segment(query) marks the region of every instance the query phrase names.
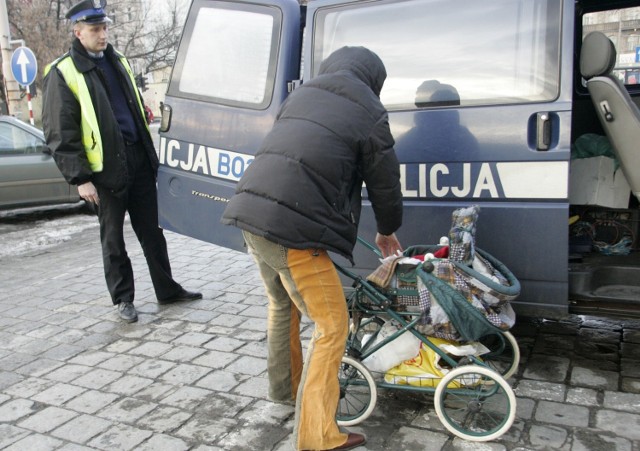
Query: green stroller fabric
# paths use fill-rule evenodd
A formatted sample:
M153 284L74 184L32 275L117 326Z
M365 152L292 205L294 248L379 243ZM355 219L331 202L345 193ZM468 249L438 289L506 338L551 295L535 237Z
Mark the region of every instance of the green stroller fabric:
M400 310L420 311L422 315L416 329L425 335L457 341L475 341L480 337L499 330L507 330L515 323L515 314L509 303L520 294L520 284L516 277L500 262L482 249L475 248L475 258L483 262L489 273L484 275L466 265L446 259L432 260L416 266L410 271L402 264L397 273L404 272L404 276L395 278L396 289L394 295ZM412 285L407 280L407 275L413 276L413 293L407 288ZM418 250L424 250L423 246L408 249L406 253Z
M456 267L468 275L465 279L467 283L487 289L486 293L491 293L491 297L501 299L501 305L489 306L484 301L480 307L469 301L463 290L458 289L445 281L426 271L423 264L416 271L417 277L422 281L431 298L432 303L436 302L445 313L450 323L444 322L430 324L433 329L432 335L459 341L476 341L482 337L499 332L505 328L504 322L487 319L492 314L491 310L499 309L506 305L507 301L514 299L520 293L520 284L513 274L500 262L487 253L476 247L475 251L490 262L505 277L506 285L495 282L487 277L464 265L453 262ZM495 325L499 323L502 327Z

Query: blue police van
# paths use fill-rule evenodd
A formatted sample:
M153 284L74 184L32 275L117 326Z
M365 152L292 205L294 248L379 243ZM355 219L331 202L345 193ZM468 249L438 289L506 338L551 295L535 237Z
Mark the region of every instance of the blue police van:
M380 97L387 109L401 167L405 212L399 237L404 246L435 243L450 230L452 210L474 204L480 205L475 244L501 260L520 280L523 291L514 306L520 314L539 316L578 313L640 313L640 260L637 252L638 202L629 187L610 186L607 168L614 160L595 153L583 162L572 158L580 148L607 147L606 132L579 66L583 37L593 30L609 36L617 51L616 69L632 102L640 102L640 85L623 75L639 65L630 56L640 44L640 1L550 0L315 0L302 5L296 0L192 0L163 106L159 150L161 165L158 177L160 224L165 229L237 250L244 250L241 232L218 221L239 180L271 126L281 103L292 90L317 74L322 59L345 44L369 47L381 57L389 74ZM355 249L357 271L368 272L379 263L368 249ZM376 233L372 212L365 204L359 234L371 241ZM599 198L604 189L614 190L608 199ZM625 182L618 170L612 183Z

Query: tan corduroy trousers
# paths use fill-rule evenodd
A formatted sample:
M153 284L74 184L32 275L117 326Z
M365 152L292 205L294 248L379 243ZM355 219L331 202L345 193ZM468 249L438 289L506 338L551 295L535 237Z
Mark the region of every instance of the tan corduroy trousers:
M348 333L348 314L340 279L334 265L326 251L317 249L301 250L287 248L245 231L244 236L247 245L258 266L269 299L267 340L268 350L269 397L275 401L284 402L296 400L296 410L293 440L295 448L299 450L322 450L334 448L347 442L347 434L340 431L335 420L339 394L338 372ZM300 313L308 316L315 323L315 327L303 367L300 337Z

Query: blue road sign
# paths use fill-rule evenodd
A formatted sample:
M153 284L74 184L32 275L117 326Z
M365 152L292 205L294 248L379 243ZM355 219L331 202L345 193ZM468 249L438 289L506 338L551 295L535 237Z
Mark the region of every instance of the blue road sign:
M27 87L34 81L37 73L37 61L33 52L28 47L20 47L13 52L11 60L11 68L13 76L20 85Z
M635 62L640 62L640 47L636 47L635 58Z

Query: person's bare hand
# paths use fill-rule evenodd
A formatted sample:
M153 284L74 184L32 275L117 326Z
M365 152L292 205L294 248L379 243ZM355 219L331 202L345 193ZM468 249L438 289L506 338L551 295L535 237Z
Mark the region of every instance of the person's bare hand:
M376 244L380 250L383 258L385 258L391 255L395 255L399 252L402 252L403 249L396 236L395 233L388 235L384 235L377 233L375 241Z
M96 188L92 182L87 182L78 186L78 191L81 198L88 202L93 203L97 205L99 204L99 197Z

